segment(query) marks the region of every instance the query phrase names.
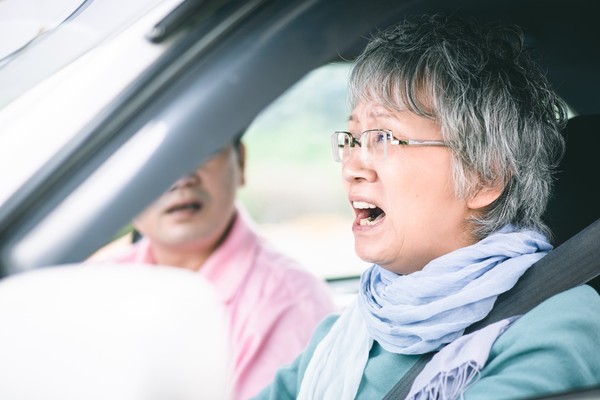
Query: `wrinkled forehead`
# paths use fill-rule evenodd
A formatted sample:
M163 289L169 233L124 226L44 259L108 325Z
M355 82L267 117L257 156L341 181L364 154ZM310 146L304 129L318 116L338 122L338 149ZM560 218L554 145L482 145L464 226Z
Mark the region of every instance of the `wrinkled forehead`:
M394 119L395 110L391 110L382 104L374 101L361 101L354 106L348 119L349 126L364 124L369 124L375 122L385 122ZM381 126L386 126L385 124Z

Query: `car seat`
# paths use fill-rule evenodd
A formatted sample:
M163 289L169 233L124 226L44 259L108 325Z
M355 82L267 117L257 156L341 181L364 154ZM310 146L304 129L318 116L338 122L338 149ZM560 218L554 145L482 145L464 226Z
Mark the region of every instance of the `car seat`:
M600 205L596 197L592 195L593 188L599 180L599 170L597 162L600 148L600 114L576 116L570 119L564 131L566 142L566 152L558 168L557 180L544 217L554 235L552 242L555 246L559 246L581 230L600 218ZM600 290L600 278L596 278L590 283L596 290Z

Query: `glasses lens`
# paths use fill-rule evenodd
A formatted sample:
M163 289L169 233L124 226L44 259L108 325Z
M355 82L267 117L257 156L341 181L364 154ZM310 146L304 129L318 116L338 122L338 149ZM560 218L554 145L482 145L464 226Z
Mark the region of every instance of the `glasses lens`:
M349 155L351 149L350 144L351 139L347 132L336 132L331 136L332 152L334 161L339 162L345 161Z
M364 132L361 142L363 143L363 156L366 161L381 161L385 160L387 153L387 146L388 140L390 135L389 132L378 130L370 130Z

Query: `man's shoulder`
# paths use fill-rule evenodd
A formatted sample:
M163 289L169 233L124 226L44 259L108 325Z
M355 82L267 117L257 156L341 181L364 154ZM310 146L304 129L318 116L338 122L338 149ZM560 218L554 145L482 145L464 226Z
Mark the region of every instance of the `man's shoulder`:
M250 273L253 280L258 280L265 291L272 293L278 292L290 299L294 299L298 300L309 299L314 303L331 304L333 305L332 294L324 278L316 274L300 262L282 251L274 247L269 243L263 242L255 255L252 268Z
M316 275L312 273L308 267L292 256L265 239L260 239L258 246L255 261L256 267L267 270L280 279L289 279L293 278L300 279L318 279Z

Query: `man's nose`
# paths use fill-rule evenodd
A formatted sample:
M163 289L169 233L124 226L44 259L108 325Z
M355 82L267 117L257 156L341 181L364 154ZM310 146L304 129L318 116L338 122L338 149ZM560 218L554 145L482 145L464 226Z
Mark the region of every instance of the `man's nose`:
M200 178L195 173L191 173L179 179L169 188L169 192L183 188L197 185L200 181Z

